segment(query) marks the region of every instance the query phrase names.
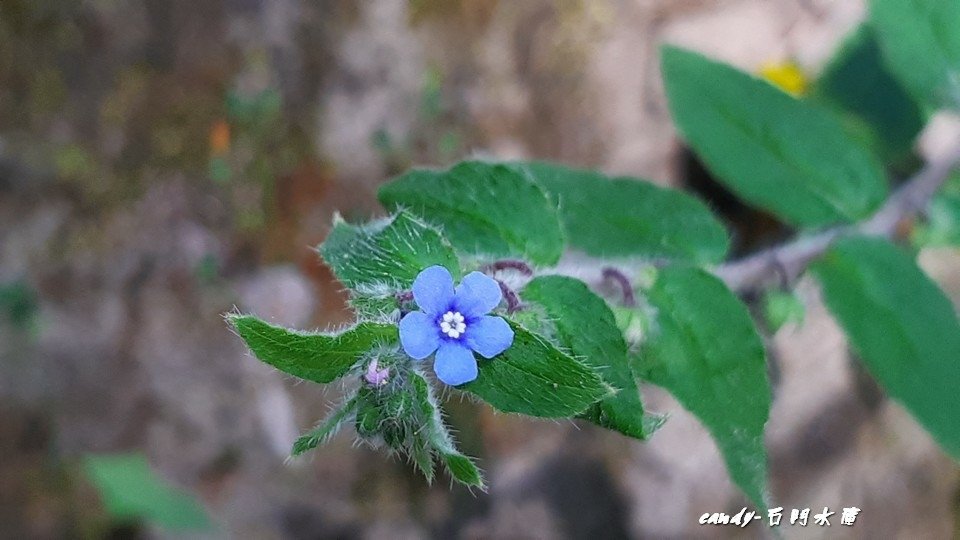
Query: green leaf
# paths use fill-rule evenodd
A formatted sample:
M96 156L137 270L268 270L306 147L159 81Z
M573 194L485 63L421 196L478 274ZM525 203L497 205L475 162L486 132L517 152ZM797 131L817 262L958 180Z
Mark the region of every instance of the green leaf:
M636 256L687 260L700 263L717 262L723 259L729 247L729 239L724 227L700 200L679 191L661 188L643 180L623 177L611 179L597 172L575 169L552 163L532 162L522 164L545 190L559 209L565 232L571 244L589 254L600 257L621 257Z
M924 214L925 220L914 227L911 240L916 246L929 247L960 246L960 173L954 173L948 181L930 202Z
M230 314L226 317L257 358L281 371L300 378L320 383L328 383L346 374L362 355L378 344L397 341L398 337L396 325L365 322L337 334L311 333L295 331L272 325L252 316Z
M383 386L375 387L362 383L355 394L356 408L355 426L359 437L376 442L382 439L390 450L402 452L412 457L411 443L418 430L422 429L423 422L417 417L416 399L412 388L404 382L407 378L405 367L391 371L390 380Z
M434 458L432 450L428 442L425 437L414 434L411 444L409 452L411 460L415 466L424 476L428 484L432 483L434 476Z
M382 434L383 422L383 412L378 393L369 387L361 386L356 395L357 410L355 420L355 428L359 436L365 438L373 438Z
M521 291L525 301L537 303L545 309L546 316L555 322L558 342L585 364L597 370L605 380L619 390L616 394L597 403L586 412L585 417L593 423L642 440L652 433L648 430L662 424L662 419L646 415L632 368L628 362L627 345L606 302L588 289L582 281L563 276L543 276L533 280Z
M485 487L483 476L478 468L470 458L460 453L441 453L441 457L446 467L452 478L465 485L482 489Z
M357 399L355 398L348 400L331 413L327 418L307 434L297 439L292 448L291 455L295 457L326 443L338 433L344 424L356 410L357 406Z
M424 376L417 372L410 372L409 379L413 392L415 405L420 422L423 424L427 439L431 446L441 451L454 452L455 448L453 440L442 420L441 412L430 385Z
M420 271L429 266L438 265L446 267L455 278L460 273L459 264L453 248L442 236L438 230L408 212L399 212L394 216L362 226L354 226L340 220L335 222L333 229L319 249L320 254L333 271L339 281L351 289L358 289L362 292L373 292L385 288L391 293L400 289L409 288Z
M521 256L535 263L550 265L556 263L563 251L564 244L557 210L543 191L528 175L515 167L467 160L445 171L425 170L413 170L382 186L378 193L379 200L388 208L408 208L431 222L442 225L445 235L456 248L467 253L491 256Z
M628 346L628 350L635 349L641 343L652 327L652 323L655 314L645 307L635 307L615 306L612 308L616 322Z
M869 5L869 21L876 31L888 65L892 71L919 101L934 109L945 106L955 108L960 107L960 31L960 3L956 0L870 0Z
M804 320L805 310L803 302L793 293L773 290L766 293L763 298L763 304L762 308L764 319L770 332L776 332L784 325L790 322L800 323Z
M143 454L89 455L83 459L83 470L86 476L95 487L106 510L116 520L142 520L170 530L179 531L206 531L211 529L212 525L202 505L193 496L168 484L153 471Z
M594 370L559 350L544 338L510 321L515 334L513 344L506 351L491 359L479 359L479 377L461 388L476 395L500 411L524 414L537 417L560 418L574 416L583 412L594 403L609 396L612 390Z
M414 460L430 481L433 477L432 456L427 450L428 460L417 446L418 441L424 440L423 448L431 448L439 454L447 469L453 479L467 486L485 489L485 483L481 472L472 460L458 451L452 437L442 419L440 411L430 385L422 375L412 371L410 378L420 419L423 427L418 433L414 443ZM429 461L429 473L425 470Z
M744 200L773 212L788 223L802 227L817 227L845 221L856 221L868 215L883 202L886 191L885 176L879 164L867 150L849 138L837 120L829 113L795 99L763 81L695 53L665 46L662 53L662 67L673 118L689 144L717 177Z
M954 459L960 459L960 403L956 391L960 386L960 326L953 305L928 276L921 271L910 257L884 239L850 238L837 243L813 268L822 285L827 305L846 332L870 372L890 395L903 404Z
M746 308L720 280L700 269L670 267L662 269L647 298L658 312L654 330L645 343L637 360L638 372L648 380L667 389L704 424L718 444L733 480L756 505L765 506L766 482L766 454L763 442L764 426L768 418L771 399L764 348Z
M809 98L815 103L820 103L839 112L850 133L859 138L887 163L898 163L911 155L914 141L927 120L921 109L900 83L889 71L884 62L875 32L867 24L862 24L847 38L835 56L829 63L817 81Z
M931 247L960 246L960 196L954 195L937 195L929 204L925 213L926 221L914 228L913 237L915 244L924 247Z
M28 327L35 318L38 311L39 302L36 293L25 280L19 280L8 283L0 284L0 315L9 320L13 326L24 329Z

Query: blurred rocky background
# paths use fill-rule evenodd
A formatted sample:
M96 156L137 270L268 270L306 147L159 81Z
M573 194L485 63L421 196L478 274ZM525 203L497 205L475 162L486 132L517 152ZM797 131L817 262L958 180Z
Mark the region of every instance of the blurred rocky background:
M303 461L286 461L291 440L324 415L339 389L296 383L251 359L220 317L235 307L293 327L320 328L350 321L341 290L311 248L323 240L335 210L354 220L377 215L377 184L413 164L446 165L471 155L552 159L677 186L690 184L688 160L669 120L658 72L657 46L664 42L683 44L757 73L765 64L792 61L814 77L840 40L864 15L860 0L210 0L0 0L0 538L178 538L186 533L112 518L81 467L88 455L142 453L160 478L198 497L214 524L201 538L623 538L766 537L766 527L714 528L696 524L702 512L735 512L746 503L733 487L706 431L661 390L644 388L649 407L672 417L647 445L590 426L519 419L453 397L446 407L465 452L479 457L490 481L490 493L471 493L442 480L429 487L405 464L356 445L348 432ZM859 370L810 282L799 287L808 310L803 325L789 324L768 340L777 383L768 437L773 495L784 508L835 509L832 527L781 527L785 538L950 538L958 509L958 469L899 407L885 399ZM926 269L960 300L960 256L949 251L923 253ZM734 227L738 246L750 246L763 221ZM839 510L846 505L862 508L855 527L839 526Z

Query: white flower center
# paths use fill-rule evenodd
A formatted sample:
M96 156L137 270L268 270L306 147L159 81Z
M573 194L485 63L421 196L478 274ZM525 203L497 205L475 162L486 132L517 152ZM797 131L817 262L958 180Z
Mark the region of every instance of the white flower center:
M444 314L440 323L440 328L443 333L452 338L457 339L465 332L466 328L463 315L458 312L449 311Z

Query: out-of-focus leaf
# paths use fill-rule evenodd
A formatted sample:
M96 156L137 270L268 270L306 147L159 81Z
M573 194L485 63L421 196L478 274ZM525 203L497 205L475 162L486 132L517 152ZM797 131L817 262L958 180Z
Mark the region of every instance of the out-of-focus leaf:
M837 243L813 268L822 285L827 305L844 329L870 372L890 395L904 405L953 458L960 460L960 399L956 396L960 383L960 328L954 306L930 278L919 269L910 257L884 239L850 238Z
M672 47L664 47L662 54L662 67L673 118L688 143L717 177L744 200L771 211L790 224L801 227L817 227L835 223L856 221L867 216L881 204L886 194L886 180L882 168L870 152L850 138L831 114L793 98L765 82L754 78L727 65L715 62L695 53Z
M897 163L911 154L914 141L926 121L925 115L912 97L889 71L884 61L874 30L864 23L848 37L816 82L810 98L814 103L821 103L839 112L843 121L850 127L849 131L871 147L879 157L887 163Z
M929 203L924 213L925 220L914 227L911 239L916 246L927 247L960 246L960 173L955 173Z
M960 31L960 3L956 0L869 0L869 19L871 26L875 29L886 60L891 70L918 100L932 109L943 107L960 108Z
M38 301L36 293L26 281L19 280L0 285L0 313L16 327L26 328L34 318L38 309Z
M145 457L140 454L119 454L115 455L88 455L83 462L83 471L91 483L96 487L106 511L116 520L141 520L173 531L205 531L211 529L212 525L202 505L192 496L168 484L151 469Z
M803 321L805 313L805 309L801 300L794 293L773 290L768 292L764 295L762 308L763 310L763 315L769 331L774 332L778 330L784 325L790 322L799 323Z

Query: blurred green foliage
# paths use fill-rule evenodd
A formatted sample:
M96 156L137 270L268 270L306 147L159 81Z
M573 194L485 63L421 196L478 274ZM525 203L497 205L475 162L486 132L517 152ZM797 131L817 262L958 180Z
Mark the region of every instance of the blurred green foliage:
M35 291L24 281L15 281L10 283L0 284L0 311L11 324L21 329L29 327L35 319L38 308L38 299Z
M886 164L901 168L911 163L913 142L926 122L926 115L899 82L889 71L883 61L881 50L874 31L864 23L847 38L816 82L809 98L814 102L823 104L839 113L847 129L856 137L872 149Z
M931 247L960 246L960 173L955 173L934 198L925 211L923 220L912 231L911 239L915 247Z
M152 470L146 458L140 453L110 455L88 455L83 462L83 470L87 478L97 489L106 512L117 522L145 522L173 531L208 531L212 529L212 524L203 507L194 497L169 485Z
M794 292L771 290L766 293L763 298L762 313L767 326L770 332L775 333L784 325L788 323L802 323L805 315L805 308L803 303Z

